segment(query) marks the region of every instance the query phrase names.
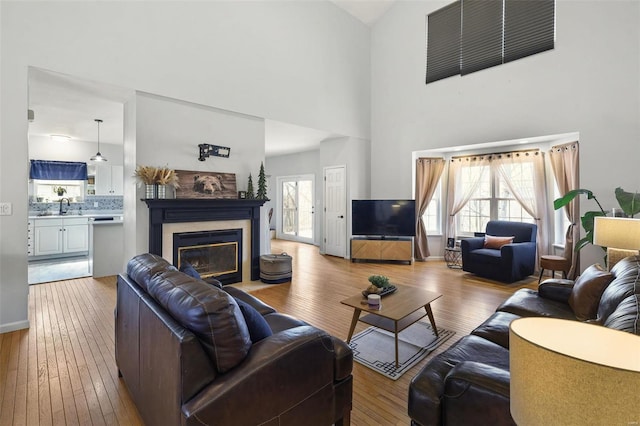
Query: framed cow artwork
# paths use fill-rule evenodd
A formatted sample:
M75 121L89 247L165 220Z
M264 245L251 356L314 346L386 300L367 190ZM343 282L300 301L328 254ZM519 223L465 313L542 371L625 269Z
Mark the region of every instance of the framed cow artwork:
M220 199L234 199L238 198L238 193L236 187L236 177L234 173L228 173L201 171L176 170L179 182L179 186L176 190L176 198L191 199L197 198Z

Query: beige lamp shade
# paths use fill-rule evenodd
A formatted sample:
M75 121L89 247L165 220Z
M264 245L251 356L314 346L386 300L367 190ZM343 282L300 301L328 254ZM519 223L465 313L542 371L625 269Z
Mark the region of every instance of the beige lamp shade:
M608 268L610 269L621 259L628 256L637 255L640 248L640 219L598 216L594 218L594 223L593 244L608 248L607 249Z
M510 394L511 414L518 426L565 425L627 425L640 424L640 337L630 333L610 329L602 326L575 321L550 318L521 318L513 321L510 326Z
M593 243L600 246L620 249L635 250L640 250L640 219L598 216L594 218L594 226Z

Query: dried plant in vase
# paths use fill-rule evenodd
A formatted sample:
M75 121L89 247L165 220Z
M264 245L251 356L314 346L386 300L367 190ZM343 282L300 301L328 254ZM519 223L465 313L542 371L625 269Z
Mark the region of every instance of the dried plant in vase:
M156 176L158 172L158 168L151 166L140 166L140 165L136 167L134 175L140 184L147 185L154 185L156 182Z
M161 185L170 186L174 188L179 188L179 182L177 173L174 170L167 167L157 169L156 184Z

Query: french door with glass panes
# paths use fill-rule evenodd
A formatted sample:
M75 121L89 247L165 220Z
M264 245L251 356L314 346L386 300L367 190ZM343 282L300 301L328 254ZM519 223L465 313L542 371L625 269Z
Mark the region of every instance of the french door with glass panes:
M279 238L308 243L314 243L314 175L283 177L279 178L279 213L280 220L277 229L277 237Z

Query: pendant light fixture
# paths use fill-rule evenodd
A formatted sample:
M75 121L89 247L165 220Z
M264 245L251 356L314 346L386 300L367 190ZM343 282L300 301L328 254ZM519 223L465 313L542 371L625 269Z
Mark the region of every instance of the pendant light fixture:
M98 140L97 138L98 144L98 151L95 155L90 158L91 161L99 162L103 162L108 160L100 153L100 124L104 121L100 119L94 119L98 126Z

